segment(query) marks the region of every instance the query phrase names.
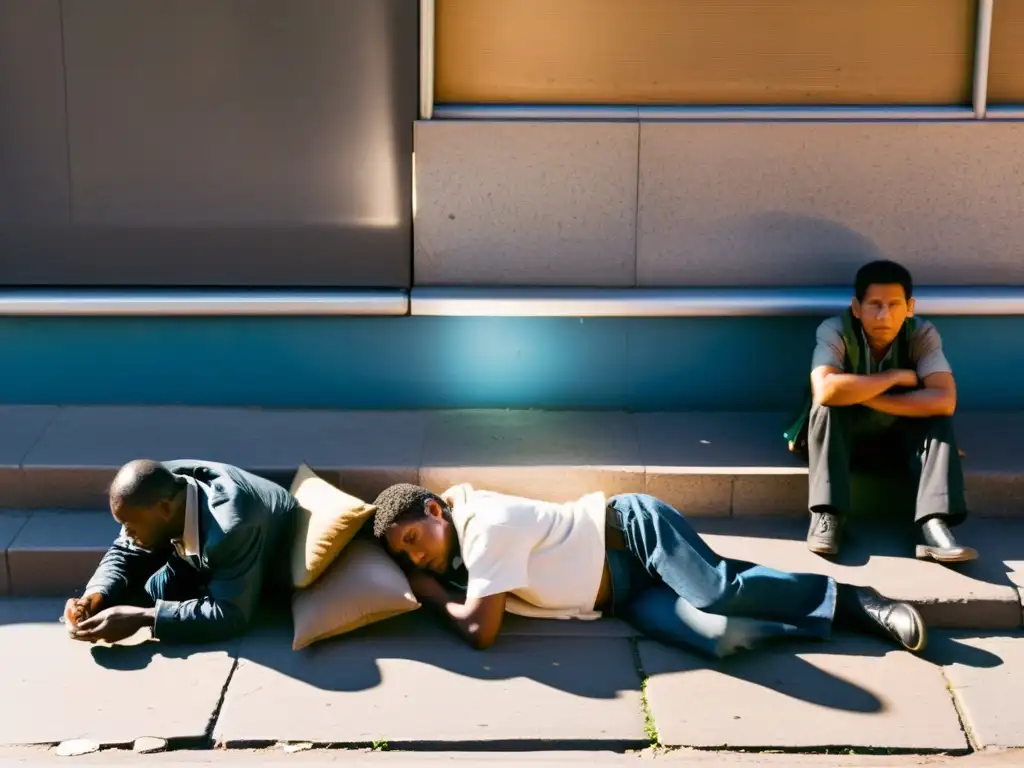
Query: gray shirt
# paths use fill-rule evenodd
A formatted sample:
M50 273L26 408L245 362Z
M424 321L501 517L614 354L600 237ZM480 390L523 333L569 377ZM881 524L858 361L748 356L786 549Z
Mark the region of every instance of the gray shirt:
M922 320L910 338L909 345L910 360L919 378L923 379L932 374L942 372L952 373L951 367L943 352L941 337L933 324ZM816 344L812 359L811 371L821 366L829 366L845 373L845 342L843 336L843 323L840 315L823 321L817 329ZM871 373L893 369L896 365L891 347L885 357L877 363L869 354L868 369Z

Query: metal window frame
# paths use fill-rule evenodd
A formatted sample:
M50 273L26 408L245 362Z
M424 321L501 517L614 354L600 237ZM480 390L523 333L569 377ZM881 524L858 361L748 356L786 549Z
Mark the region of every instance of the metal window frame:
M435 0L420 0L420 119L429 120L433 118L434 108L435 59L436 37L435 33L436 17L436 5Z

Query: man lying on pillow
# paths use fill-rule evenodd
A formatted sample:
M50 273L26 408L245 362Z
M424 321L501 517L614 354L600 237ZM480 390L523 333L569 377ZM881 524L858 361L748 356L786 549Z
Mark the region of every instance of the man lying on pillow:
M71 636L78 640L116 642L148 627L160 641L189 643L223 640L245 631L264 586L272 587L290 585L288 566L297 502L283 487L230 465L199 461L159 462L140 460L127 463L117 474L109 490L111 513L122 527L120 535L106 553L80 598L71 598L64 609Z
M620 617L651 638L718 658L781 637L829 638L834 625L845 630L876 634L914 652L924 649L927 629L913 606L884 598L872 589L841 584L823 575L789 573L746 562L724 559L713 552L676 509L648 495L624 494L606 501L599 492L562 505L456 486L440 497L415 485L401 484L385 490L375 501L374 533L406 567L413 592L421 602L438 610L471 645L482 650L492 645L499 633L505 611L535 617L592 619L606 613ZM462 582L464 597L449 588Z

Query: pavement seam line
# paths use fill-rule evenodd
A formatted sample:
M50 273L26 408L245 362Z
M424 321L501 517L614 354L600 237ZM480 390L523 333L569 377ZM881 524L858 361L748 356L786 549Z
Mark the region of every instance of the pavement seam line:
M982 747L979 744L969 724L965 711L961 706L959 697L953 684L946 674L946 670L944 666L940 666L940 673L945 683L946 690L949 694L952 705L956 714L962 731L968 744L968 752L975 752L982 751Z
M238 656L234 656L232 665L227 675L218 700L213 712L212 712L206 728L205 739L209 748L216 748L215 735L215 729L224 705L229 687L234 675L238 668L240 660Z
M648 677L644 669L639 650L639 642L637 637L630 637L630 643L633 654L635 667L640 679L641 707L644 718L644 727L645 733L650 742L650 747L657 749L661 747L660 737L655 719L649 703L647 689Z

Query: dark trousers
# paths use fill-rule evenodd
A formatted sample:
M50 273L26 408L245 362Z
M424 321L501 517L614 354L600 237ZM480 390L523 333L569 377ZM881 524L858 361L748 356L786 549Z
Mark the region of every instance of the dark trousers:
M794 637L829 638L837 602L837 585L833 579L824 575L786 572L753 563L724 558L715 553L674 507L646 494L627 494L611 498L608 509L608 524L623 543L619 550L609 543L607 555L612 584L614 613L653 639L715 657L726 656L741 648L752 648L771 640Z
M951 417L907 418L890 416L862 406L834 407L816 405L812 408L808 429L809 475L809 511L829 511L840 514L849 512L851 505L851 469L906 477L918 482L915 522L922 523L931 518L940 517L950 526L961 523L966 516L963 475Z

